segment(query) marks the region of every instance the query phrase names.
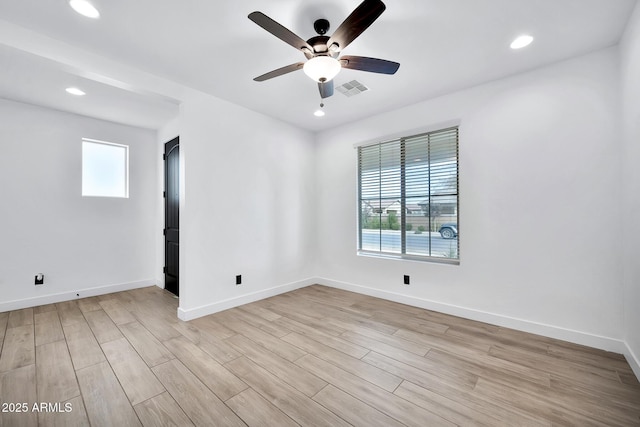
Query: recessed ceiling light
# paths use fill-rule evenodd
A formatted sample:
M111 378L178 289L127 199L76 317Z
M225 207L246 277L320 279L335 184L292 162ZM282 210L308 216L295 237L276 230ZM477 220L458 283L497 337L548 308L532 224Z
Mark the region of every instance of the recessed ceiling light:
M513 49L520 49L525 47L532 43L533 39L533 37L529 35L522 35L518 37L511 43L510 47Z
M100 17L100 13L92 4L85 0L70 0L69 5L78 13L86 17L96 19Z
M324 109L323 111L324 103L321 101L319 108L314 112L314 116L319 117L323 117L325 114Z
M83 91L77 88L73 87L68 87L70 88L66 88L66 92L73 95L78 96L84 96L86 93Z

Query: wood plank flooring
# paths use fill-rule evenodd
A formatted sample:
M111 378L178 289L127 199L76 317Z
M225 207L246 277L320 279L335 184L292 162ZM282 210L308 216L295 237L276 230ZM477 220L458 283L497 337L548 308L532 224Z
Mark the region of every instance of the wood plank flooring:
M322 286L315 285L188 322L176 319L177 299L157 286L0 314L0 426L286 426L559 426L640 426L640 385L623 356Z

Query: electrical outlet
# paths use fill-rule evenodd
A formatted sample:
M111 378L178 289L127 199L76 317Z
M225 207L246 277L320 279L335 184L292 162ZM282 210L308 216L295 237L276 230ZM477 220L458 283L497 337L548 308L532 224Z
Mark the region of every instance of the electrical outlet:
M405 285L409 285L410 283L410 276L408 275L404 275L404 283Z
M236 275L236 285L240 285L242 282L242 276L240 275Z

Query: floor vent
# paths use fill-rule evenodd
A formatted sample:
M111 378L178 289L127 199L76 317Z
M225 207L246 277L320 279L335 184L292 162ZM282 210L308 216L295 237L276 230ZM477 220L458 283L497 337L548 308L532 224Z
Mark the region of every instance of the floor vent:
M364 85L356 80L353 80L349 82L337 87L336 90L346 96L349 97L359 94L370 89Z

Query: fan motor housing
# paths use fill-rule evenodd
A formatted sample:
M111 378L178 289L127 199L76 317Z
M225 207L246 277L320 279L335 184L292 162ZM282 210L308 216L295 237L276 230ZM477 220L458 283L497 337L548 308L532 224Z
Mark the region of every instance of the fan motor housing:
M328 49L327 43L329 39L329 36L316 36L311 38L306 42L313 47L313 55L305 54L309 58L319 55L323 55L323 54L331 56L331 54Z

